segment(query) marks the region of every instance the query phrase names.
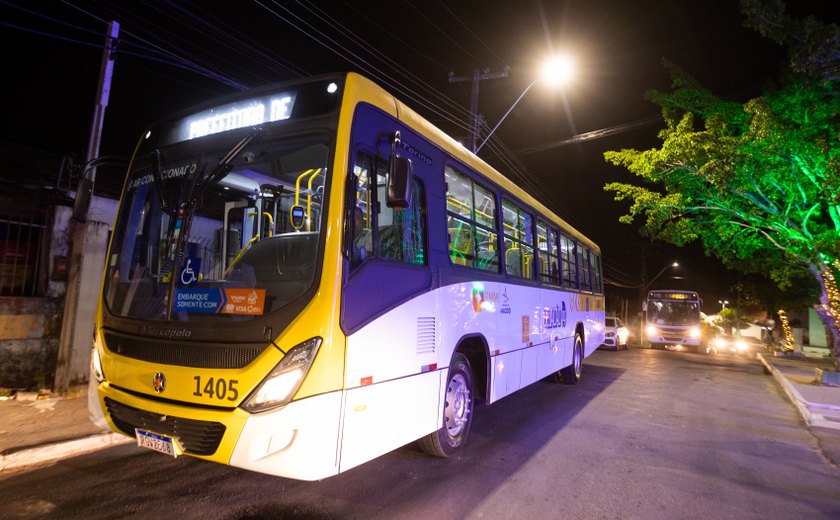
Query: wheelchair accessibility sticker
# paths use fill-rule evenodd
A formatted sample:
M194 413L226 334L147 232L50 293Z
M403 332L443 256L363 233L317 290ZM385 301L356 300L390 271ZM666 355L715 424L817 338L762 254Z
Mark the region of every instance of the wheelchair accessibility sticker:
M191 257L186 259L184 265L180 271L179 278L180 286L189 287L195 286L199 280L199 276L201 263L201 257Z

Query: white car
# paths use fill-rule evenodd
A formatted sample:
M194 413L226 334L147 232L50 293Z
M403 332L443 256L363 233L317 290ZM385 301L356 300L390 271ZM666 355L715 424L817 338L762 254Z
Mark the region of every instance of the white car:
M603 346L618 350L623 348L626 349L629 334L629 330L624 325L622 321L617 317L605 317L605 336Z

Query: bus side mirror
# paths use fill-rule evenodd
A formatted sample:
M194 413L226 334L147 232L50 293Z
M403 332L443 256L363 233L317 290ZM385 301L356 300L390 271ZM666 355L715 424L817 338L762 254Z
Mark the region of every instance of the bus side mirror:
M643 311L647 311L647 303L646 301L642 301L642 306L641 304L642 310Z
M389 171L387 187L387 198L386 205L390 208L404 208L409 205L410 191L413 175L412 163L410 159L392 154L389 163Z

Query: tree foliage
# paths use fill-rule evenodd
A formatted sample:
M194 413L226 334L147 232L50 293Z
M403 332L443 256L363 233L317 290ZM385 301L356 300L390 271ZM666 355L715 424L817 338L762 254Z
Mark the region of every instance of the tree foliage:
M706 249L733 268L763 270L783 286L790 283L807 270L816 279L821 291L822 304L817 310L834 334L836 353L840 353L838 338L839 309L832 307L832 282L840 273L840 95L836 78L822 72L835 70L824 58L836 50L836 41L829 39L826 47L813 50L811 39L791 55L800 56L807 51L822 65L795 69L781 86L743 104L718 98L673 63L665 62L673 80L671 92L648 92L648 98L661 106L666 126L659 134L662 147L646 150L628 149L604 153L607 161L624 167L646 181L644 185L610 183L604 188L615 193L616 201L631 201L629 213L621 218L622 223L644 218L645 234L679 245L700 239ZM785 30L756 22L766 34L776 34L784 42ZM836 25L820 32L815 21L807 21L813 34L837 34ZM783 19L779 12L763 21ZM746 12L753 2L744 2Z

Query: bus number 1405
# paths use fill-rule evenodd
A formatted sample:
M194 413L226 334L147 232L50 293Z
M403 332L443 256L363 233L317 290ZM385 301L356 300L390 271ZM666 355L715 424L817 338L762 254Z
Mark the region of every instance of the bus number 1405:
M239 393L236 387L238 380L229 380L218 378L209 377L202 388L201 376L194 376L195 386L195 392L192 394L197 397L205 397L214 398L220 400L237 401Z

